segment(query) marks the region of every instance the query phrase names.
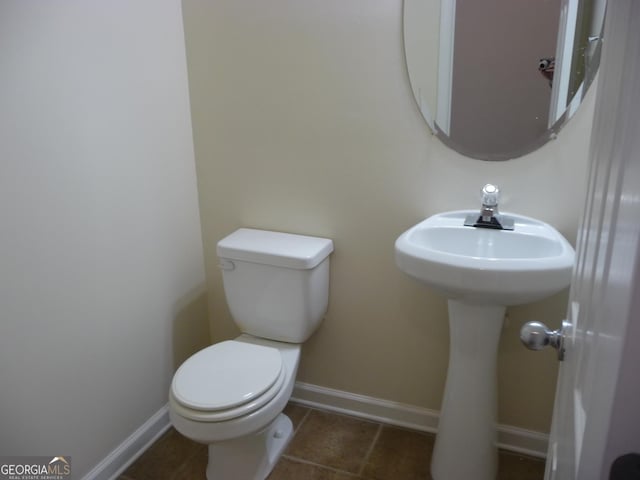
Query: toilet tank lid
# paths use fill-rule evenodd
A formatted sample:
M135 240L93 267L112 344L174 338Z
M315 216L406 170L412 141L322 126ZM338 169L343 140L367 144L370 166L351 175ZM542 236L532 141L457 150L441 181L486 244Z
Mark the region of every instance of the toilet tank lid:
M294 234L245 228L240 228L217 243L217 255L221 258L265 264L294 269L310 269L315 267L333 251L333 243L331 239Z

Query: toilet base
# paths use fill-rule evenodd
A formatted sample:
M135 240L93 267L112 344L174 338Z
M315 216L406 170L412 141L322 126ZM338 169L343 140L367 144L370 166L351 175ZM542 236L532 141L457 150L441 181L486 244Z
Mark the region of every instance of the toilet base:
M209 445L209 456L206 474L207 480L225 480L232 479L255 480L264 480L272 470L290 441L293 434L293 428L291 420L285 415L281 413L264 429L254 434L226 441L218 442Z

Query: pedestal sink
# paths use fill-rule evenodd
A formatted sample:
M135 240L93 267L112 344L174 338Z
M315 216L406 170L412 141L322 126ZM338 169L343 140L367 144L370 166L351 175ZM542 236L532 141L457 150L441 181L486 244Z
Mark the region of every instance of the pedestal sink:
M570 283L575 253L572 247L560 233L548 224L528 217L506 213L501 216L514 222L513 231L465 226L465 219L478 211L463 210L441 213L428 218L403 233L395 243L396 264L401 270L448 298L450 330L450 355L445 390L431 466L433 480L495 480L497 472L496 427L497 394L496 371L497 349L506 306L528 303L545 298L566 288Z

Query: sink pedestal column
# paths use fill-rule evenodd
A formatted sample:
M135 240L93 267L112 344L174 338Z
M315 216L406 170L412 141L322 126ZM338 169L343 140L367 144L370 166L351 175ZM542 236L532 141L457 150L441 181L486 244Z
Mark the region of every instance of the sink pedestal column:
M497 350L506 307L502 306L469 304L454 300L449 300L450 349L449 364L437 435L432 456L431 473L434 480L495 480L497 473L496 421L497 405Z

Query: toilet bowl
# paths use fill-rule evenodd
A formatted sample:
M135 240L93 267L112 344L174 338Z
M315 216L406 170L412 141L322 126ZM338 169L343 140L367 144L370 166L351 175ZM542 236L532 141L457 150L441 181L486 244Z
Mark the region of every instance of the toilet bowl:
M235 339L217 343L198 352L185 361L175 373L169 393L170 420L178 432L195 441L208 444L209 456L206 474L208 480L264 480L272 470L293 435L292 422L282 412L291 396L295 381L302 343L315 331L326 311L328 303L329 255L333 249L332 240L290 234L249 229L240 229L219 242L218 248L227 302L233 317L243 333Z
M206 476L210 480L243 478L256 480L266 478L290 440L293 430L290 420L281 413L291 397L300 355L300 345L271 341L244 334L233 340L213 345L199 352L201 358L192 357L183 364L177 372L172 383L170 395L170 418L173 425L184 436L198 442L209 444L209 459ZM228 366L230 362L236 362L231 372L246 381L239 385L234 385L220 397L202 384L202 389L198 392L195 380L199 374L203 377L219 375L220 379L228 378L227 372L212 372L205 360L217 360ZM206 397L211 393L209 408L201 403L194 408L197 399ZM269 374L258 379L256 372ZM241 365L237 364L238 357L244 355ZM273 374L279 365L279 371Z
M176 429L185 436L201 443L220 442L258 431L267 426L284 408L292 393L300 354L300 345L271 341L244 334L233 340L213 345L199 352L184 363L176 373L172 383L169 400L171 421ZM224 389L224 398L219 399L212 387L215 383L215 376L209 384L200 383L201 391L197 391L198 385L193 381L198 374L202 378L212 377L211 368L199 360L218 359L223 366L236 361L239 355L247 355L241 365L235 364L232 373L240 378L256 378L256 370L265 371L263 360L270 353L275 353L282 369L276 377L256 380L257 385L252 385L248 382L231 387L237 398L229 394L229 388ZM194 399L212 394L211 404L217 403L214 408L202 405L197 408L193 407ZM259 391L270 379L272 384L266 390ZM217 372L223 381L228 372ZM201 359L193 358L199 354L203 354ZM242 347L257 347L256 350ZM188 399L178 400L188 395Z

